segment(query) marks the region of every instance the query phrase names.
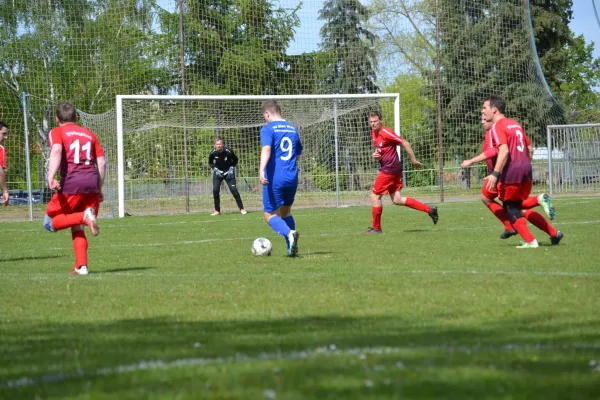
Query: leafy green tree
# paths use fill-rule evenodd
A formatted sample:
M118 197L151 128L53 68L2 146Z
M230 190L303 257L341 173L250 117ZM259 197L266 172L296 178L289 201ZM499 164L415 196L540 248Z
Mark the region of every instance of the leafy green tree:
M377 55L374 46L376 36L365 27L367 21L369 17L368 9L357 0L326 0L319 12L319 19L325 21L321 31L321 40L320 49L333 55L333 62L330 66L330 73L325 80L325 86L329 93L374 93L380 91L375 82L376 78Z

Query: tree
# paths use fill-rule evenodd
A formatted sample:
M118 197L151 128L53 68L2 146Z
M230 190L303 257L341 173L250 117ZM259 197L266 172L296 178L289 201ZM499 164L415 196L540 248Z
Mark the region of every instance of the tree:
M325 86L328 93L374 93L379 91L377 86L375 69L377 65L376 54L374 46L376 36L364 27L369 17L368 9L357 0L327 0L319 12L319 19L325 21L324 25L321 29L321 50L331 54L334 62L330 66L330 73L325 80Z

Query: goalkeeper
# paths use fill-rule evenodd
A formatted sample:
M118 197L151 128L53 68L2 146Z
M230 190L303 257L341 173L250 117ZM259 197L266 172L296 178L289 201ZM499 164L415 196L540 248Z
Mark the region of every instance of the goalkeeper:
M235 169L238 163L238 159L232 150L224 146L223 138L217 137L214 144L214 148L209 155L209 165L212 171L213 179L213 185L214 211L211 215L215 216L221 214L220 205L220 192L222 180L225 180L235 200L240 211L243 215L247 214L244 208L241 197L236 186Z

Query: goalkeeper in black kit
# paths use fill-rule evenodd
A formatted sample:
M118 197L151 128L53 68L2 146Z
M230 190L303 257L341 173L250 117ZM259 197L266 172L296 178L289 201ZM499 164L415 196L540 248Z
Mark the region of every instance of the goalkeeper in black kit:
M221 214L220 205L220 194L221 182L225 180L235 200L240 211L243 215L247 214L244 208L240 194L236 186L235 171L238 161L237 157L232 150L224 146L223 138L217 137L214 144L214 148L209 155L209 165L212 171L213 179L213 185L214 211L211 215L215 216Z

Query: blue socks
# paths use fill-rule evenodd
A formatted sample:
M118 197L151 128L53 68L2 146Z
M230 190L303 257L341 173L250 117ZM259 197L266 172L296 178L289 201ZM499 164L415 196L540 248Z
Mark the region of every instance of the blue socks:
M287 223L283 219L278 216L274 216L269 220L269 224L275 232L285 237L287 242L287 238L291 230Z
M292 215L288 215L287 217L283 218L283 219L288 226L291 230L295 230L296 228L295 220L294 219Z

